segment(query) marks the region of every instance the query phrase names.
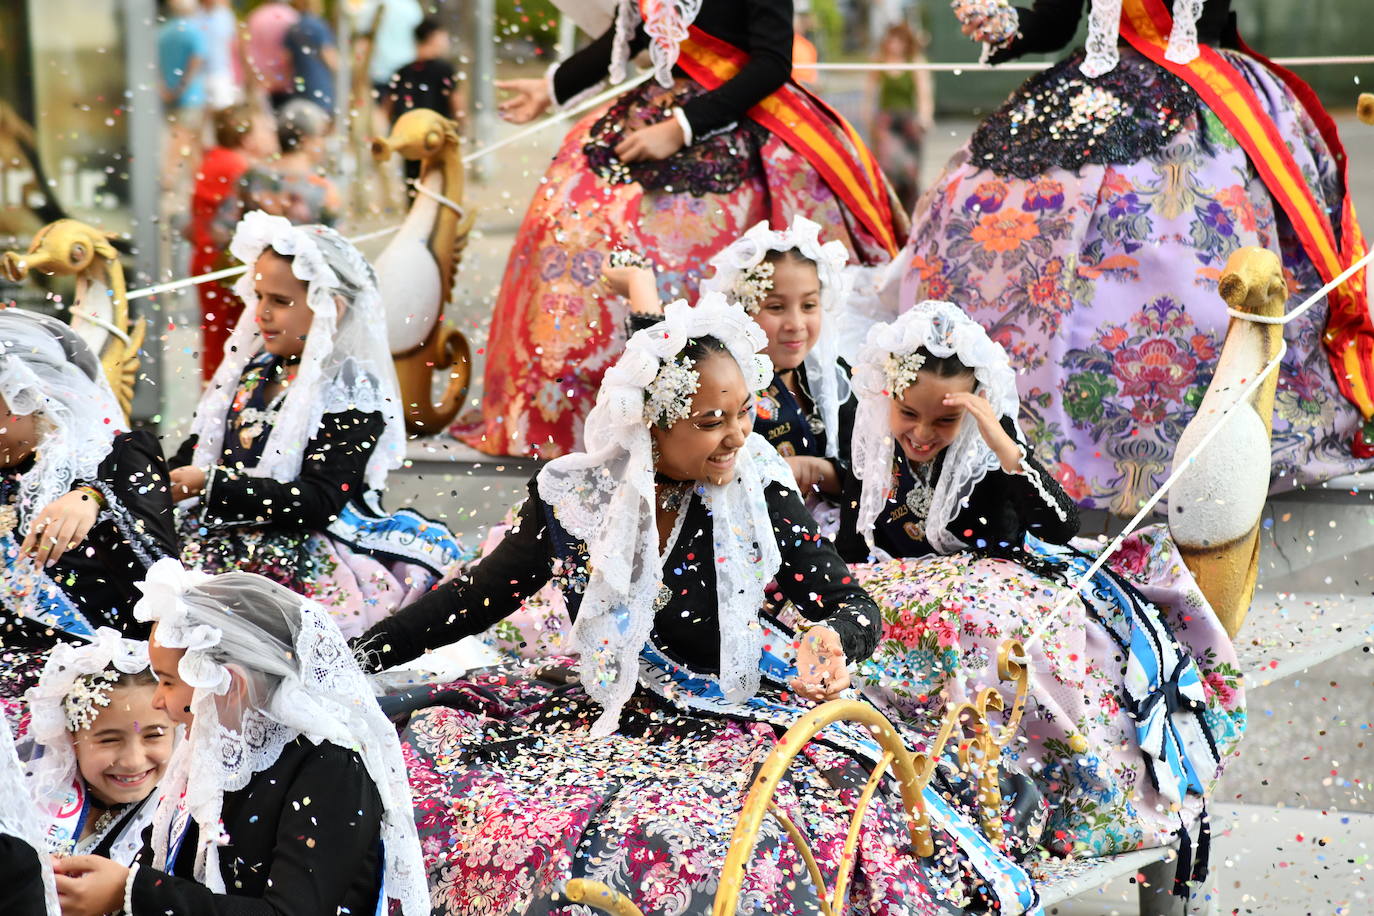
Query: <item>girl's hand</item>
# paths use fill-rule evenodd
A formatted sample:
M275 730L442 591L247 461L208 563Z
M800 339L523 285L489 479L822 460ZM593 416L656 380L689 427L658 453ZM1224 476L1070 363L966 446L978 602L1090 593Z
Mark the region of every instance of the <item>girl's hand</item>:
M953 5L954 14L961 24L961 31L965 36L980 42L999 45L1009 41L1015 34L1019 22L1016 12L1003 0L957 0Z
M170 475L172 486L171 499L176 502L199 495L203 491L207 478L206 470L190 465L172 469Z
M663 310L658 295L656 277L654 272L651 268L633 265L626 266L608 266L602 269L602 277L607 287L614 293L627 299L633 311L646 314L661 315Z
M527 123L546 112L553 105L547 82L542 79L515 79L493 83L496 89L515 93L514 97L505 100L499 104L498 111L501 117L510 123L521 124Z
M64 857L54 864L54 876L58 898L63 916L102 916L120 911L123 907L125 887L130 869L103 857L86 855Z
M817 491L834 495L839 493L839 479L835 467L828 459L810 456L789 456L784 458L791 469L799 489L804 496Z
M682 129L676 118L670 118L661 122L629 132L613 150L616 155L623 163L631 163L644 160L660 160L667 159L684 147L685 141Z
M796 656L797 678L792 679L790 686L800 695L817 703L833 699L850 686L850 677L838 635L826 625L812 626L801 637Z
M40 567L50 567L58 562L63 555L83 542L97 519L100 506L88 491L74 490L55 500L42 509L32 521L21 547L21 553L29 555Z
M943 402L945 406L960 407L972 415L985 442L998 458L1004 471L1009 474L1017 472L1024 457L1023 449L1003 428L989 401L983 395L966 392L946 394Z

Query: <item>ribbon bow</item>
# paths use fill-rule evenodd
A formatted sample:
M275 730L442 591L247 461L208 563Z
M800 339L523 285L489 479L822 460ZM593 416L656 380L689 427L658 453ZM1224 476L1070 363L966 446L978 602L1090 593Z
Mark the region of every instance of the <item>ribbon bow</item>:
M1178 652L1166 634L1151 633L1149 625L1138 618L1132 628L1125 686L1130 699L1139 745L1146 754L1154 782L1163 796L1175 802L1182 802L1184 794L1206 795L1204 779L1215 775L1220 762L1213 737L1203 717L1206 708L1203 684L1195 660Z

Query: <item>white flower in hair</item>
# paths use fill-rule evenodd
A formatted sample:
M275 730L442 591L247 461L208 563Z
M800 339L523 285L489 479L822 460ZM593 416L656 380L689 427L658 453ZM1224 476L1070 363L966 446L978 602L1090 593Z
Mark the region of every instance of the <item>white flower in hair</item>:
M68 730L75 733L91 726L99 715L99 710L108 707L110 703L110 694L119 675L117 671L105 670L79 676L75 678L63 699L63 708Z
M925 363L925 356L918 351L901 355L889 354L884 363L884 376L886 388L892 397L899 398L906 389L916 382L919 371Z
M644 414L646 422L667 429L680 419L684 419L691 414L691 403L700 385L700 375L693 367L694 363L689 359L675 359L663 365L651 383L646 387Z
M735 299L750 316L758 314L766 297L774 288L775 263L766 261L761 262L742 271L735 283L732 290Z

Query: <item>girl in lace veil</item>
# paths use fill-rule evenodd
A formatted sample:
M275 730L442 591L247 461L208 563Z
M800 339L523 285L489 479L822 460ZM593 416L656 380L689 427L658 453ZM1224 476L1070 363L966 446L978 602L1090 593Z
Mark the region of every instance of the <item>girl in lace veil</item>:
M832 534L837 523L842 468L848 460L848 434L853 412L847 366L839 361L835 322L848 295L850 280L845 270L849 252L836 239L822 243L819 224L798 215L786 229L773 230L767 221L759 223L711 259L714 274L703 282L703 289L722 293L741 306L765 331L768 342L765 349L775 374L757 402L755 430L770 442L789 464L824 532Z
M31 716L29 732L38 750L28 766L28 787L47 822L45 834L48 851L56 855L95 854L129 865L142 844L142 831L151 822L156 800L153 793L173 750L173 724L165 712L152 707L156 679L150 669L146 642L123 638L112 628L99 628L92 643L59 643L50 654L38 684L25 694Z
M134 584L155 559L176 552L166 469L156 439L149 432L124 432L128 425L96 356L69 326L53 318L18 309L0 309L0 487L0 559L8 586L0 595L3 641L8 650L0 692L12 697L31 685L44 651L55 643L58 632L89 637L102 625L139 632L131 612L138 593Z
M0 910L12 916L59 916L60 912L52 871L43 841L42 818L25 788L23 767L16 753L14 738L7 720L0 720Z
M137 614L154 625L148 651L159 683L154 703L187 729L164 778L148 845L131 868L94 856L73 856L59 864L58 891L77 895L81 912L230 912L233 897L254 898L282 911L375 913L394 900L406 916L429 914L429 901L402 757L395 730L380 710L339 629L325 610L283 587L252 573L232 572L214 576L188 571L169 558L150 569Z
M1030 452L1020 431L1017 380L1004 349L956 305L926 300L890 324L874 325L854 369L853 382L859 401L853 436L853 475L846 483L846 509L836 544L855 572L882 609L885 636L858 674L865 694L892 716L915 725L939 718L945 701L994 685L990 663L1007 637L1028 641L1034 679L1017 755L1054 806L1045 844L1058 855L1104 854L1186 838L1183 849L1200 840L1196 820L1244 721L1229 640L1161 530L1132 545L1132 555L1149 557L1126 576L1109 567L1097 572L1080 594L1068 590L1087 570L1100 544L1078 540L1078 510L1061 486ZM1204 675L1225 689L1209 693L1202 687ZM1031 632L1044 625L1043 639L1030 643Z
M959 302L1005 346L1022 377L1024 432L1078 505L1128 517L1168 476L1172 451L1211 377L1229 319L1215 285L1232 253L1243 247L1267 247L1284 262L1291 311L1360 257L1363 245L1346 179L1348 160L1336 124L1301 78L1250 49L1239 33L1230 0L959 0L952 6L971 37L986 44L992 63L1066 49L1060 61L1030 77L978 125L913 213L914 228L890 278L899 311L927 298ZM1288 324L1273 436L1272 489L1277 492L1364 470L1374 447L1374 324L1365 287L1344 283ZM1086 17L1086 47L1071 47ZM1185 187L1159 176L1188 175Z
M403 462L406 436L398 385L386 340L376 332L385 322L374 270L356 249L333 230L323 226L294 226L284 219L255 210L240 222L229 251L251 268L235 286L246 307L226 346L225 357L197 406L190 438L172 459L175 496L183 502L184 562L208 570L243 569L259 572L327 606L352 635L428 588L457 559L458 547L445 527L408 510L383 514L378 501L390 471Z

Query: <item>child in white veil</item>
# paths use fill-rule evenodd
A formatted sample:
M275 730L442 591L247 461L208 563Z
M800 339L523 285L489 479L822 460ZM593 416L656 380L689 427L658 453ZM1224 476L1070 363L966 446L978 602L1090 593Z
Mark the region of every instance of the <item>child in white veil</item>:
M31 684L42 662L41 653L54 645L60 633L89 637L102 625L142 636L131 612L137 597L136 582L157 558L177 553L165 463L155 437L144 431L126 432L128 425L96 356L69 326L51 317L18 309L1 309L0 314L0 558L7 587L0 591L0 638L7 651L0 668L0 695L15 696Z
M395 729L382 713L337 626L321 607L260 576L236 571L212 577L183 569L175 560L163 560L149 572L137 614L154 625L148 651L160 684L153 704L188 729L168 767L151 830L151 842L130 869L96 856L75 856L59 863L58 892L77 900L76 912L220 913L243 912L242 898L258 899L279 911L372 914L396 900L405 916L428 914L429 901L403 761Z
M403 462L406 436L399 390L385 334L385 318L374 271L356 248L327 226L297 226L259 211L244 216L229 250L252 268L237 282L236 291L247 307L227 344L224 359L197 406L191 437L172 460L177 499L189 500L183 520L187 541L184 562L211 571L243 569L260 573L326 605L351 635L422 593L457 561L458 547L445 527L408 510L386 514L378 503L389 473Z

